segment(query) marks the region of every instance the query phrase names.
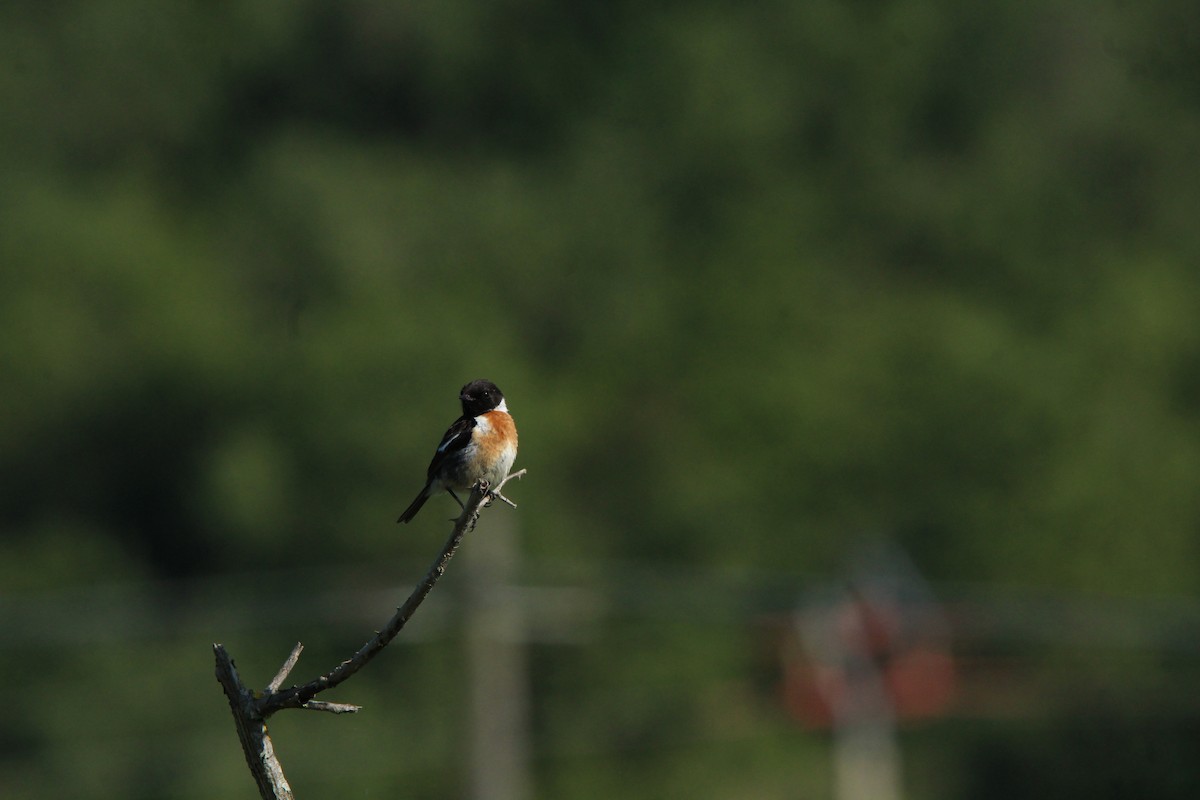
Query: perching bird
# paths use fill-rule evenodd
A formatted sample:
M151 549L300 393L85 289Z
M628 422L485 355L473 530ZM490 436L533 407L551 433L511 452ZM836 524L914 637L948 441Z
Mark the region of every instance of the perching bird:
M460 505L464 506L453 489L467 490L482 477L494 488L508 475L517 453L517 430L500 389L489 380L479 379L466 384L461 390L462 416L451 425L444 435L428 468L426 484L418 496L400 516L398 522L409 522L429 498L443 490L448 491Z

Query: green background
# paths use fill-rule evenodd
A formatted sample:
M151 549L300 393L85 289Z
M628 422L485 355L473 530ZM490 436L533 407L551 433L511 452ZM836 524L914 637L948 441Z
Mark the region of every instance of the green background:
M539 627L527 649L532 794L546 798L833 798L829 730L796 721L778 700L780 631L805 593L845 577L863 540L885 540L927 579L949 618L960 689L941 715L900 725L906 797L926 800L1026 797L1193 798L1200 789L1200 490L1200 19L1186 2L553 2L61 1L0 6L0 672L7 692L0 728L0 795L8 799L254 797L212 666L210 643L225 642L251 685L264 686L296 639L307 644L295 680L332 668L384 622L441 543L453 501L435 499L410 527L392 523L416 492L463 382L488 376L504 389L521 432L519 510L490 509L475 536L510 523L523 555L515 574ZM469 797L463 603L471 579L457 562L400 641L330 699L367 706L353 718L289 712L273 719L275 744L299 797Z

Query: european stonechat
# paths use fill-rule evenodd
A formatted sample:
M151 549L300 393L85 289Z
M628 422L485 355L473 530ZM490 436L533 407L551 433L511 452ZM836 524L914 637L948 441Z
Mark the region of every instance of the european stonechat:
M479 479L486 479L492 487L498 486L508 474L517 454L517 430L500 389L491 381L480 379L467 384L459 391L463 414L446 431L428 468L426 485L407 509L400 515L398 522L409 522L429 498L445 489L463 507L454 489L468 490Z

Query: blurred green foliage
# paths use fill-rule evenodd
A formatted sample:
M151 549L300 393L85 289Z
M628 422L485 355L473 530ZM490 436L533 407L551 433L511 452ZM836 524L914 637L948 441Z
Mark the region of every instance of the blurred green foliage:
M0 648L4 673L18 677L17 710L0 724L0 793L9 798L251 796L202 643L226 637L251 681L262 684L296 637L309 643L310 668L343 656L386 614L390 596L354 630L302 630L300 614L233 631L236 610L202 622L174 619L211 576L357 564L417 564L436 548L435 516L409 530L390 524L418 488L435 437L457 413L455 390L469 378L492 377L510 397L530 478L515 488L524 552L597 578L624 560L742 574L833 575L852 535L882 531L896 538L935 582L983 582L1109 595L1194 595L1200 590L1200 225L1200 25L1188 4L871 2L611 3L516 0L485 4L240 0L162 5L138 0L61 1L0 7L0 587L9 600L143 586L113 614L113 639ZM791 728L760 699L712 698L747 681L747 633L642 620L568 654L552 647L535 679L551 699L537 716L541 797L790 797L826 744ZM454 647L444 641L397 654L350 690L375 719L280 719L278 747L311 794L424 797L457 796L464 784L452 761L461 700ZM130 610L149 606L166 639L123 638ZM972 782L942 777L913 796L948 797ZM757 738L720 737L724 718L741 713ZM344 775L315 769L321 753L345 747ZM828 775L809 772L805 797L828 792ZM329 587L317 573L285 596Z

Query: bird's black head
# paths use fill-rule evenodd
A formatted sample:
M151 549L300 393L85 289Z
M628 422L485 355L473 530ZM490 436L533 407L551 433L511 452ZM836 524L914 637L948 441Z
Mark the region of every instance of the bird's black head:
M504 402L504 398L499 388L489 380L479 379L466 384L460 391L460 397L464 416L476 416L501 406Z

